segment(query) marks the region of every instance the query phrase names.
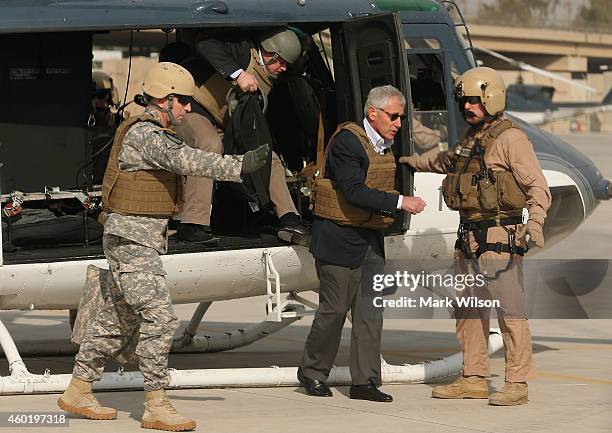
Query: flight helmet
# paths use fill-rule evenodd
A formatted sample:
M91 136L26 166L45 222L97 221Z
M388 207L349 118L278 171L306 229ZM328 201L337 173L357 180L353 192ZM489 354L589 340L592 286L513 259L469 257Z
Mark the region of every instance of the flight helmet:
M469 70L459 76L454 80L455 90L455 98L459 103L463 97L480 97L481 102L484 107L487 114L491 116L495 116L500 114L505 110L506 96L506 87L501 74L492 68L486 67L477 67Z
M95 87L95 96L102 98L107 95L108 99L108 104L116 106L119 104L118 96L118 92L114 84L112 77L106 73L102 71L92 71L92 82Z

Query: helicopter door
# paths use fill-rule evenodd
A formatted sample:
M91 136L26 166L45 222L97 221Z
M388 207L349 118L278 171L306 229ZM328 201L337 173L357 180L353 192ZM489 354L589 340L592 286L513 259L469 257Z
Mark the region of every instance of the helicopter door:
M360 122L363 118L363 107L370 89L380 85L390 84L401 90L408 102L410 98L410 91L406 58L399 14L395 13L388 13L378 15L355 18L332 28L332 44L336 82L339 122L351 121ZM396 137L393 149L396 156L410 154L410 123L404 120L404 126ZM400 192L405 195L412 195L412 175L405 165L398 165L396 184ZM406 213L402 219L393 226L396 231L409 229L410 215Z

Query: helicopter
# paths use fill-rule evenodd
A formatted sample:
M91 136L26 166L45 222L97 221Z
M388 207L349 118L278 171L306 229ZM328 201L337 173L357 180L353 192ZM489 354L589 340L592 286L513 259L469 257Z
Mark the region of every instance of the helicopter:
M552 99L556 90L554 86L527 84L518 82L507 86L507 110L516 116L534 125L541 125L556 120L571 119L582 115L598 113L612 110L612 91L611 89L599 104L589 103L573 103L553 102Z
M573 119L579 116L593 114L612 110L612 89L605 95L599 103L552 102L557 88L551 85L529 84L524 83L521 71L526 71L590 93L596 92L595 88L560 75L534 66L507 56L490 49L479 46L475 46L476 50L508 64L520 72L516 82L507 85L506 93L507 95L506 110L513 115L536 126L559 120Z
M105 0L50 2L45 0L7 1L0 5L0 41L13 49L0 60L0 83L5 95L5 108L0 114L0 183L6 226L2 238L15 242L19 224L10 220L18 208L51 208L65 214L58 217L79 234L77 242L52 234L28 247L3 250L0 260L0 310L78 310L87 269L107 267L93 216L100 212L100 185L74 182L93 156L86 129L90 100L93 39L97 36L130 31L130 39L143 30L175 35L176 39L192 44L195 32L259 31L285 25L297 30L306 49L302 69L288 77L306 91L295 106L269 103L268 116L285 119L307 105L318 110L303 117L323 120L323 137L327 140L340 122L361 120L362 107L370 87L392 83L407 96L407 119L416 116L433 127L446 127L448 144L457 141L465 124L453 99L453 78L477 64L473 48L458 29L467 27L454 2L427 0L324 0L266 1L264 13L261 3L244 0L208 0L191 3L163 0L145 4L126 0ZM305 247L285 244L269 232L253 233L251 214L227 224L227 215L221 214L217 220L220 236L217 244L185 244L170 238L168 254L162 256L173 303L200 303L182 340L175 345L176 350L224 350L250 343L298 319L306 307L316 307L298 293L318 289L313 258ZM588 158L557 137L513 117L531 139L554 197L544 229L548 248L565 238L584 222L602 200L608 200L612 194L610 184ZM442 175L412 172L405 166L398 166L397 188L403 195L419 194L429 205L420 216L401 215L385 234L386 259L403 261L410 272L432 271L451 262L459 216L444 205L440 188ZM191 335L212 301L265 295L265 321L246 332L229 335L223 342L209 343ZM280 139L293 136L305 162L312 162L320 125L293 121L276 131ZM24 378L6 392L32 392L31 380L0 320L0 342L16 376ZM392 147L396 156L415 153L410 121L405 122ZM46 387L49 381L38 376L34 392L58 391L62 387ZM294 192L298 203L304 201L305 186L298 178ZM331 54L322 41L324 31L330 35ZM278 99L287 98L287 86L280 85ZM222 213L223 201L220 196L212 208ZM36 229L30 225L21 231L31 235ZM451 9L460 15L457 23L450 13ZM55 345L55 353L65 349Z

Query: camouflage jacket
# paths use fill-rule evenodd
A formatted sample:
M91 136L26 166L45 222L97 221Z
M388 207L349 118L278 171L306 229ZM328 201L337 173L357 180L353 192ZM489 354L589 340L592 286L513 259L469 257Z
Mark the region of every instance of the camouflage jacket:
M126 171L161 169L184 175L207 177L217 180L226 181L241 182L242 155L221 155L192 148L188 146L177 136L150 122L137 122L129 129L123 141L121 150L118 158L119 168ZM104 229L105 233L123 237L139 244L152 248L163 254L167 251L167 219L141 216L122 215L117 213L106 214ZM144 111L155 118L159 118L159 111L149 107Z

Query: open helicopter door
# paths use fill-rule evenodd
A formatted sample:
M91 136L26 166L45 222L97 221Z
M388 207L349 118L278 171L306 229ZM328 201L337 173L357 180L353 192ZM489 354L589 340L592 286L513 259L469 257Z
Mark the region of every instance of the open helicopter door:
M401 90L407 101L410 101L409 77L399 14L395 12L355 18L331 28L335 76L349 78L336 80L339 122L353 121L360 122L363 118L363 107L370 89L381 85L390 84ZM410 154L410 146L411 126L409 121L404 120L404 124L394 141L393 150L396 157ZM406 166L398 164L396 183L399 191L405 195L413 195L413 184L412 173ZM392 231L407 230L410 224L410 214L404 214L403 218L392 226Z

